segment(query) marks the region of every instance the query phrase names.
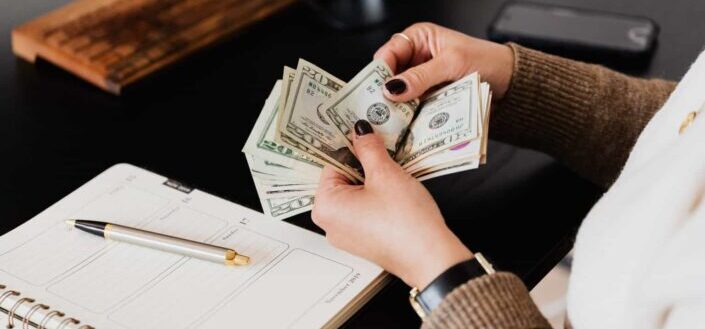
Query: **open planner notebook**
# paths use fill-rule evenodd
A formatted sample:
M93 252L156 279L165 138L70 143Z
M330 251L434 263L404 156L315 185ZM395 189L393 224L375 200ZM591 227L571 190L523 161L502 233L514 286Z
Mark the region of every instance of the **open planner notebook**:
M15 328L43 327L49 329L76 328L314 328L339 326L381 288L388 276L376 265L331 247L322 236L287 223L270 219L259 213L136 167L124 163L112 167L18 228L0 237L0 328L13 323ZM251 257L250 265L233 267L107 240L68 228L64 221L70 218L103 220L232 248Z

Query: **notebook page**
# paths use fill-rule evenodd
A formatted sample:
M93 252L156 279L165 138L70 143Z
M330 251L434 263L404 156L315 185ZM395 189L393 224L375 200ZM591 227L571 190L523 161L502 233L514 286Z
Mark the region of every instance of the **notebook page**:
M12 307L22 297L31 297L67 314L64 318L52 318L49 328L66 318L73 317L83 322L68 328L89 324L97 328L217 328L237 326L248 328L305 328L322 327L383 274L380 267L331 247L323 237L287 223L271 220L256 212L197 190L193 190L165 178L130 165L121 164L114 166L20 227L0 237L0 283L20 292L22 296L11 296L0 304L4 308ZM63 221L69 218L102 220L146 229L231 248L252 258L248 266L233 267L107 240L68 228ZM38 323L45 318L46 312L40 309L30 318ZM18 314L26 314L32 304L24 303L17 308ZM0 326L7 322L0 313Z

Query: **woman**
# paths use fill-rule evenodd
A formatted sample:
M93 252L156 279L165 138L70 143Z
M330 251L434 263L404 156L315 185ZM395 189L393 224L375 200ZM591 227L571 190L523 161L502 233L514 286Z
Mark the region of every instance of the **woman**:
M609 189L585 219L578 234L568 296L568 321L577 329L608 328L695 328L705 326L705 127L705 109L705 55L699 58L677 87L673 82L632 78L603 68L545 54L513 44L501 45L473 38L429 23L419 23L392 37L374 56L385 60L398 75L386 83L386 96L395 102L417 98L435 85L460 78L476 70L490 83L496 100L490 130L493 138L546 152L591 181ZM353 185L330 168L324 169L312 216L333 245L377 263L421 293L414 300L424 316L423 328L550 328L546 320L541 316L520 279L511 273L493 272L472 252L448 228L436 204L426 189L391 160L368 122L360 120L355 126L354 148L366 172L365 185Z

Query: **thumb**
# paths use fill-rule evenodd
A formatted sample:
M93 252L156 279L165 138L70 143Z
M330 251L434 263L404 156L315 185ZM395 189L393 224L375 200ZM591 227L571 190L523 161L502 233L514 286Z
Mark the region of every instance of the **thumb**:
M450 80L450 67L442 57L436 57L422 64L412 67L392 78L385 83L384 94L390 100L396 102L406 102L418 98L426 92L429 88L446 81Z
M371 124L366 120L359 120L354 124L355 135L353 139L353 146L357 157L362 165L365 175L366 180L374 176L378 172L387 168L392 164L396 164L391 158L387 150L381 137L373 131Z

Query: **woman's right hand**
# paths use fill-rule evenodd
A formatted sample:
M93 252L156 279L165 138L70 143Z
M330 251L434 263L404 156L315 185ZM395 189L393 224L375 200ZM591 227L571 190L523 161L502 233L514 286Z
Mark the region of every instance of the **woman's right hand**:
M512 49L505 45L471 37L462 33L430 23L417 23L402 31L412 42L400 36L394 36L374 54L375 59L383 59L397 75L386 82L384 94L387 98L396 102L402 102L421 97L429 88L445 82L458 80L468 74L476 71L480 73L482 79L490 84L493 91L493 99L500 100L509 88L514 62L514 55Z

